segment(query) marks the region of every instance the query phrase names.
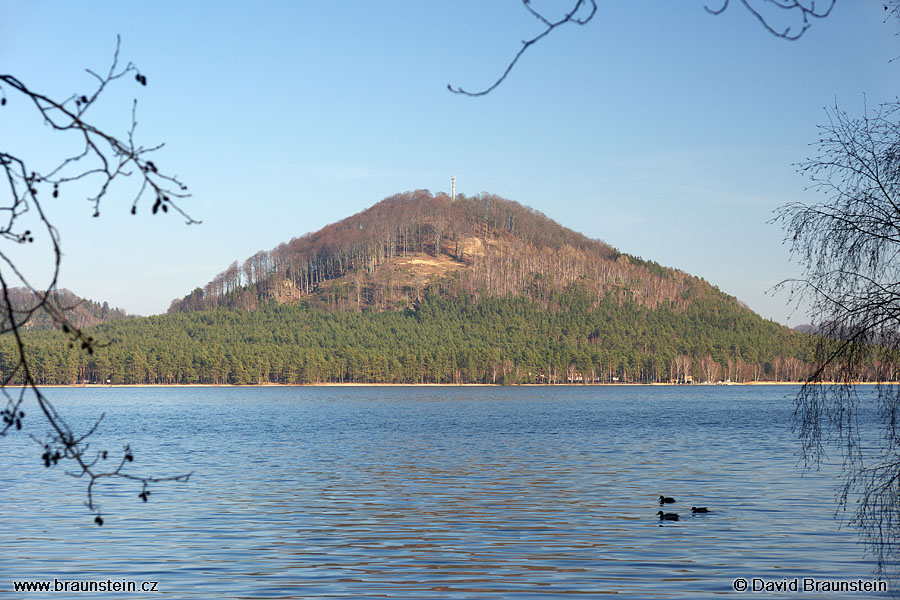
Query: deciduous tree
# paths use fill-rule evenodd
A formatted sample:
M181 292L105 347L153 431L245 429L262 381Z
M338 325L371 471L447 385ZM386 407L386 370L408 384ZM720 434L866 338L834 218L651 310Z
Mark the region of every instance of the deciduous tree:
M139 499L147 501L152 483L169 480L186 480L188 475L162 478L135 474L131 469L134 456L127 444L118 456L106 450L89 449L88 440L104 419L102 414L88 431L74 431L39 386L33 358L22 331L38 312L46 313L64 332L70 345L92 355L101 345L69 320L65 308L55 300L62 255L59 233L44 208L43 197L57 198L71 190L91 189L88 199L95 217L100 215L101 203L113 188L128 181L133 182L132 214L136 214L142 201L149 200L152 213L178 213L189 223L196 223L177 203L188 196L186 185L155 164L151 157L163 145L143 146L136 139L136 100L132 107L131 123L126 136L115 136L91 119L91 110L108 88L133 78L139 86L147 86L148 78L133 63L120 64L118 40L111 64L105 74L87 70L91 83L62 101L34 89L13 74L0 74L0 109L12 110L14 103L34 110L35 123L45 125L64 145L75 141L80 149L50 165L34 165L13 147L14 139L4 138L0 150L0 174L3 178L0 207L4 219L0 226L0 240L8 244L0 248L0 309L4 314L1 333L14 338L15 358L0 380L0 388L7 401L2 413L1 437L23 429L28 405L42 417L50 432L41 437L32 435L39 443L37 453L46 467L68 463L72 475L86 481L86 506L102 526L101 509L93 492L95 482L109 477L133 480L139 487ZM49 280L38 284L16 264L9 245L33 244L49 244L54 260ZM35 299L26 305L14 301L11 289L22 285ZM39 223L40 231L28 230L28 222Z
M837 106L827 111L828 121L815 145L819 153L800 165L800 170L811 178L814 188L825 196L821 203L790 203L778 211L795 259L804 269L805 277L783 283L798 300L809 304L817 337L817 366L799 395L796 407L797 422L806 460L815 464L830 443L842 450L845 472L839 497L843 509L851 512L851 522L860 529L881 570L895 577L900 550L900 389L895 383L879 383L873 408L878 412L878 431L858 428L861 398L868 397L854 384L866 376L868 365L894 364L900 352L900 101L885 102L855 118ZM820 381L836 381L838 386L819 385Z

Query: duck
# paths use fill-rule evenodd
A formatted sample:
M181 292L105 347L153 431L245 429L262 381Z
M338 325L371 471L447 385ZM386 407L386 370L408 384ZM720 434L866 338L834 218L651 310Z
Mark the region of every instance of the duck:
M671 497L666 497L660 494L659 499L659 504L662 505L668 503L674 503L675 499Z
M710 512L708 508L706 507L691 507L692 514L693 513L708 513Z
M678 521L679 517L677 513L665 513L660 510L657 514L660 520Z

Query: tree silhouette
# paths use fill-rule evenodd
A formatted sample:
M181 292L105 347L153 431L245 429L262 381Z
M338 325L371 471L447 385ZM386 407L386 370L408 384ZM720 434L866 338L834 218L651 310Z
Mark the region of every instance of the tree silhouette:
M805 278L783 282L796 300L809 302L815 331L819 334L816 352L817 367L796 400L797 426L807 464L817 464L830 444L840 449L844 466L839 498L842 510L851 512L850 522L858 527L881 572L896 578L900 544L900 388L893 380L900 363L900 102L894 100L865 111L862 117L852 117L836 106L828 111L829 123L821 127L817 155L800 164L800 171L812 179L813 188L827 195L827 200L814 204L792 203L780 208L776 216L784 225L793 256L805 270ZM859 425L862 398L857 383L865 364L879 365L881 382L877 387L877 435ZM824 380L838 383L834 386L819 384Z
M95 516L95 523L102 525L101 509L93 494L95 482L105 478L123 478L140 484L139 498L146 502L150 493L149 484L165 481L187 481L189 474L170 477L137 476L128 470L134 458L129 446L125 445L120 458L115 460L107 450L89 450L87 441L100 425L103 415L85 432L74 431L35 381L23 330L38 312L43 312L65 333L71 346L77 345L91 355L102 345L68 320L66 307L56 292L62 257L59 234L44 209L42 198L47 194L56 199L70 187L80 188L87 183L93 190L88 198L95 217L99 216L101 203L115 184L130 177L138 182L131 206L131 214L136 214L140 201L149 197L152 214L172 212L180 214L188 224L198 223L179 207L178 201L188 197L187 186L158 167L150 158L163 144L147 147L136 143L136 99L133 104L130 128L124 138L112 135L89 119L88 113L108 87L133 75L138 85L147 86L148 79L132 62L122 66L119 61L120 39L118 39L109 70L102 75L90 69L85 71L94 79L90 91L75 93L61 101L33 89L13 75L0 74L0 109L19 101L37 111L37 118L56 135L63 145L73 138L78 141L79 150L47 168L36 167L10 148L0 149L0 169L5 179L4 198L0 200L0 211L5 217L0 225L0 238L13 245L29 244L44 236L52 249L54 260L49 280L41 284L34 283L16 263L8 246L0 247L0 310L3 314L0 333L14 337L17 357L14 368L1 375L0 388L7 401L1 415L0 437L22 429L27 401L32 400L50 430L44 438L32 437L38 445L41 459L46 468L62 463L75 467L69 474L86 481L86 506ZM31 294L33 301L23 304L12 290L21 286ZM35 215L42 232L26 230L26 215Z
M778 38L793 41L800 39L811 26L814 20L829 17L837 0L824 0L817 5L816 1L790 0L769 0L754 3L750 0L737 0L745 9L756 18L766 31ZM585 26L593 20L598 10L597 0L573 0L566 11L558 18L551 17L547 12L535 8L535 0L522 0L523 8L541 23L542 29L538 34L522 42L522 46L510 61L500 76L489 86L479 91L474 92L448 84L447 89L453 93L473 97L486 96L495 89L506 79L525 52L554 31L567 25ZM721 5L717 7L703 6L708 13L717 16L723 14L730 6L732 0L721 0ZM785 16L790 21L785 25L775 25ZM899 11L896 0L890 0L894 11Z
M818 464L829 446L838 448L843 460L843 475L838 493L839 509L858 529L881 574L896 579L900 576L900 415L900 387L896 382L900 358L900 103L897 99L879 104L874 110L864 106L862 116L854 117L836 105L826 111L828 123L820 127L816 156L799 164L799 171L811 179L813 189L826 195L826 200L815 204L793 203L780 207L775 216L784 226L793 257L805 270L804 278L782 282L779 287L789 289L794 302L808 302L814 330L819 334L815 357L818 365L795 401L795 422L807 466ZM857 383L865 364L875 366L878 372L875 403L863 398ZM885 21L900 20L900 0L884 3ZM874 410L876 427L860 428L860 412ZM819 385L831 381L838 385Z

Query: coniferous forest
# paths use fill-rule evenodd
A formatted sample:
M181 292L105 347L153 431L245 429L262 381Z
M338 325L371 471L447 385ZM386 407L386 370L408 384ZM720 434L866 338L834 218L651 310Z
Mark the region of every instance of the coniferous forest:
M744 305L697 277L631 256L565 228L534 210L489 194L455 198L418 191L393 196L356 215L231 265L205 286L172 303L168 315L116 320L89 328L99 343L91 353L69 344L63 331L36 331L24 336L36 381L42 384L237 384L350 382L367 383L608 383L796 381L808 376L811 337L759 317ZM894 361L874 357L861 379L894 379ZM13 339L0 338L0 369L7 376L15 364Z
M183 383L237 384L339 382L475 383L654 382L669 381L680 360L688 360L687 371L700 377L706 356L719 368L707 366L709 378L739 381L769 378L798 379L804 353L804 336L762 319L736 305L731 309L698 303L682 313L667 308L651 310L632 303L621 303L611 296L595 307L584 291L574 287L554 296L555 311L525 297L474 299L470 296L444 297L430 290L414 309L399 311L334 311L269 302L255 310L220 308L117 322L95 327L96 337L110 344L89 355L77 347L69 348L62 332L39 333L28 337L36 378L40 383ZM12 354L4 348L4 359Z

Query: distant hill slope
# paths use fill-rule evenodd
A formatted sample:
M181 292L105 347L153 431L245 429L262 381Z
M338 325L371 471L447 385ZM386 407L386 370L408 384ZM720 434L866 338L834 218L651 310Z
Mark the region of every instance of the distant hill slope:
M270 299L280 303L303 302L315 307L351 310L370 308L385 310L409 308L422 298L427 286L438 283L443 293L465 292L477 299L490 296L524 296L546 303L550 293L580 281L599 303L611 291L620 299L651 308L662 306L683 309L698 299L714 297L733 302L706 282L680 271L623 254L601 241L594 240L562 226L538 211L487 193L471 197L461 195L451 202L449 196L421 190L394 195L355 215L295 239L231 265L203 287L172 303L169 312L223 307L253 309Z
M107 302L100 303L80 297L67 289L58 289L51 293L49 301L64 314L71 324L80 329L121 319L132 318L126 312L118 308L111 308ZM23 287L9 288L9 295L14 312L21 313L35 306L40 301L31 291ZM21 327L25 330L33 330L37 331L59 327L46 311L39 310L34 312L26 323ZM0 302L0 323L5 330L7 322L5 303Z

